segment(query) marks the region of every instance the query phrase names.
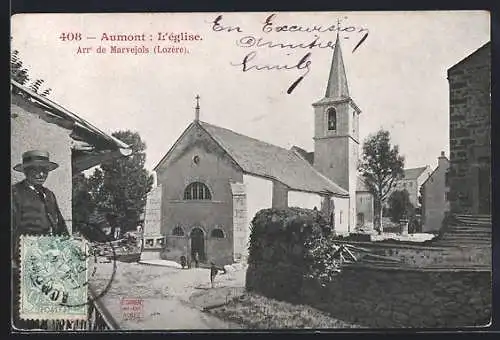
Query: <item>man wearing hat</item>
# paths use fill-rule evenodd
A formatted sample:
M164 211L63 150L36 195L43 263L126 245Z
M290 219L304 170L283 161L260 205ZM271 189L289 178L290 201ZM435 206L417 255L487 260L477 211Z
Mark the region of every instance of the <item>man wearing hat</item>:
M69 235L64 219L61 213L55 196L53 192L43 186L48 176L49 172L55 170L58 166L58 164L49 160L49 152L38 150L31 150L22 154L22 163L15 165L14 170L24 173L25 179L17 183L12 186L12 245L14 248L13 257L15 300L15 315L17 316L16 325L22 328L31 328L29 322L20 322L17 307L17 298L19 267L18 263L20 254L19 243L21 235Z
M48 176L49 172L55 170L58 166L58 164L49 160L49 153L45 151L35 150L24 152L22 158L22 164L17 164L13 169L25 173L25 179L17 183L13 187L13 227L17 234L46 235L66 235L68 234L65 222L58 206L56 198L53 192L43 186Z

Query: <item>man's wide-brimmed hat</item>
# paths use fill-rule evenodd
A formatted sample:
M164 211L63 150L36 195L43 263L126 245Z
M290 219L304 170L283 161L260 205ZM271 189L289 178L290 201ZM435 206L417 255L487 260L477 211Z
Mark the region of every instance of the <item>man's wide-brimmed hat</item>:
M45 151L39 150L32 150L22 153L22 163L15 165L13 169L17 171L23 172L26 168L38 166L36 167L43 167L50 171L56 169L59 165L56 163L49 160L49 153Z

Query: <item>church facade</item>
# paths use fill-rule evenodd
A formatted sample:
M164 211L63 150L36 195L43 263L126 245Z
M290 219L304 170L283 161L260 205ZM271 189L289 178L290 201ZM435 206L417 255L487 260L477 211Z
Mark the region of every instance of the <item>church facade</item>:
M349 95L340 45L337 36L325 97L313 104L315 125L314 152L308 152L295 146L288 150L200 120L198 103L195 118L154 169L157 175L157 186L153 191L159 197L157 231L145 241L145 252L150 248L163 259L178 261L182 255L192 258L197 253L202 262L215 261L221 265L245 260L248 255L248 245L252 219L259 210L269 208L282 208L294 206L319 209L328 216L335 232L339 234L347 234L355 230L357 223L356 194L359 188L357 181L357 170L359 143L358 127L360 110ZM145 236L148 230L148 224L146 220Z

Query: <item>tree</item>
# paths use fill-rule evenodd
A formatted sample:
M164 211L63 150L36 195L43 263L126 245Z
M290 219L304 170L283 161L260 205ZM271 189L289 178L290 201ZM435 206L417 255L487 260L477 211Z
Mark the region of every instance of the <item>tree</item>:
M425 193L425 187L422 185L419 190L418 200L419 206L418 208L417 206L417 211L420 215L424 215L425 209L425 199L424 201Z
M17 82L23 85L27 83L29 80L28 71L23 65L23 63L19 56L19 50L15 50L12 52L10 65L11 67L10 71L11 73L11 78Z
M374 219L375 229L382 232L382 206L388 195L394 189L397 180L403 177L404 157L399 154L399 149L398 145L390 145L390 132L381 129L376 134L368 136L363 145L363 155L358 168L368 187L374 198L374 208L375 214Z
M119 131L112 134L116 138L131 146L133 152L131 156L124 158L119 158L104 162L97 168L89 179L89 185L92 198L96 205L98 211L105 213L113 230L118 227L123 231L135 230L138 221L145 208L147 193L151 190L153 183L153 177L144 167L146 157L145 153L146 145L141 139L138 133L127 130L128 131Z
M23 62L20 57L18 49L12 51L10 64L11 68L10 70L12 79L22 85L27 86L30 90L43 96L48 96L53 89L47 88L41 92L41 90L44 80L38 79L31 81L29 74L29 70L24 66Z
M392 222L398 223L401 219L405 218L409 218L413 217L415 212L415 208L410 201L409 194L407 190L396 190L398 191L393 191L389 197L388 201L389 207L389 214L391 218Z

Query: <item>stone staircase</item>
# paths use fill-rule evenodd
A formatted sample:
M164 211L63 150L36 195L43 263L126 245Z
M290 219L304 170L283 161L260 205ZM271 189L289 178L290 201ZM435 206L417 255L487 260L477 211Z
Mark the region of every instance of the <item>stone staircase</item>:
M491 242L492 224L491 215L454 215L454 221L440 237L435 241L431 243L436 246L449 246L472 247L491 247Z
M359 261L347 266L368 266L383 269L413 269L437 271L446 270L491 270L492 224L491 215L454 215L447 229L439 236L420 245L407 245L399 243L389 244L363 244L362 247L370 249L370 253L364 253Z

